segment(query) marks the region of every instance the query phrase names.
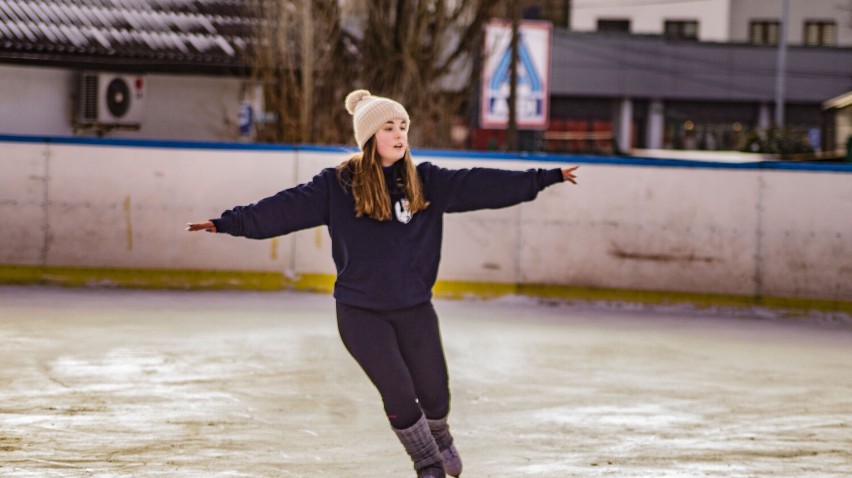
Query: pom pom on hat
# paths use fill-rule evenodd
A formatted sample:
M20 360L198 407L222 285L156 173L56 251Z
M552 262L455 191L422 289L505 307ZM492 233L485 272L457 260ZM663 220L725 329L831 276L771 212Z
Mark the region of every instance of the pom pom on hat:
M354 115L356 105L365 97L371 96L371 93L367 90L363 89L359 89L351 92L346 96L345 102L345 106L350 115Z
M399 103L391 99L372 95L368 90L360 89L351 92L346 96L345 103L346 110L353 116L353 126L357 145L362 149L367 141L387 122L399 118L410 124L410 118L404 107Z

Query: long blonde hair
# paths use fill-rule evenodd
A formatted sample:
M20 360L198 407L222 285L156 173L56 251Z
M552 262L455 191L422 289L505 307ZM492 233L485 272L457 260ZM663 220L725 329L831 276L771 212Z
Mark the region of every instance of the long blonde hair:
M337 176L342 185L352 192L355 202L355 213L357 217L366 216L379 221L386 221L392 218L391 202L384 176L380 155L379 157L373 136L365 144L363 150L337 166ZM408 203L408 210L412 215L424 209L429 205L424 196L418 172L408 149L401 160L403 164L399 187L403 190Z

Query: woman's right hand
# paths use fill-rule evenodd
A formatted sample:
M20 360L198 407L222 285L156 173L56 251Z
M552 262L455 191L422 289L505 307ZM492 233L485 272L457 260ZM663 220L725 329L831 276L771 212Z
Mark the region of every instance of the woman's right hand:
M194 223L188 223L186 229L188 231L192 232L204 230L208 232L212 232L213 233L217 232L214 223L211 221L204 221L206 222Z
M576 166L572 167L562 168L563 178L564 180L576 185L577 184L576 180L576 176L574 172L580 166Z

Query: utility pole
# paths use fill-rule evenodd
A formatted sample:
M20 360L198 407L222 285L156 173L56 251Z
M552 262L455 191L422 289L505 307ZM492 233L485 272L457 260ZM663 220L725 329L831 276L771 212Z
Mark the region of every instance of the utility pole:
M780 27L776 75L775 102L775 112L774 119L775 127L780 129L784 127L785 119L784 102L785 104L785 90L787 51L787 35L789 19L789 6L790 0L782 0L782 11Z
M517 86L518 76L517 65L519 56L518 52L520 17L520 0L511 0L510 2L512 29L512 34L510 48L511 52L510 73L510 87L508 103L508 124L506 133L507 147L508 151L518 151L518 144L517 111L516 105L517 101Z

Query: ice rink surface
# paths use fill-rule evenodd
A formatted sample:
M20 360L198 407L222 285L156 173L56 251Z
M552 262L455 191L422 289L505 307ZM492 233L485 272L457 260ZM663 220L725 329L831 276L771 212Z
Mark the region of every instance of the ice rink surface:
M0 286L0 477L414 477L411 465L384 418L378 394L339 341L331 296L304 293L194 292ZM453 396L451 426L466 467L463 477L852 477L852 326L847 317L785 316L764 310L716 311L620 305L550 303L530 298L511 297L493 300L436 301L449 363Z

